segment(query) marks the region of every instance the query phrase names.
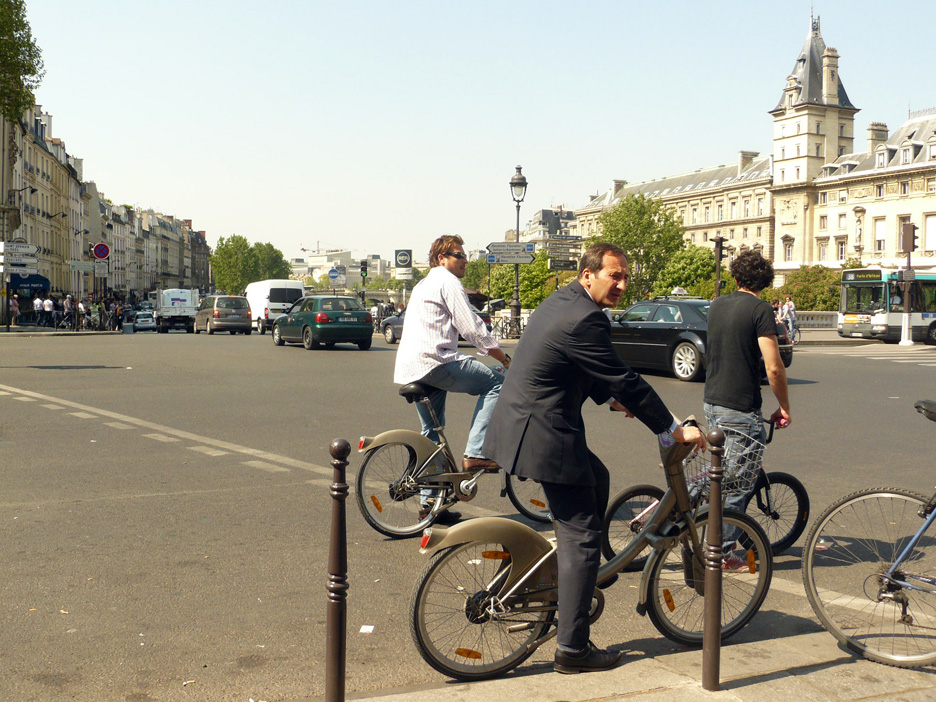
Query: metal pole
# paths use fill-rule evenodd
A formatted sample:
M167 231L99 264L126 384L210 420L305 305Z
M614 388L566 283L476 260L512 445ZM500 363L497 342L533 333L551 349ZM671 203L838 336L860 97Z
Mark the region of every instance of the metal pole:
M332 508L331 534L328 563L328 596L326 616L326 662L325 701L330 702L343 702L345 698L347 597L348 588L347 567L346 499L349 493L349 487L346 482L346 469L351 448L348 440L337 438L331 442L329 450L332 457L333 477L330 493L333 499Z
M908 247L907 256L907 266L904 275L903 287L904 305L901 328L901 338L898 345L905 346L913 345L910 321L910 292L912 281L906 278L911 270L911 255Z
M715 428L707 433L711 456L709 510L708 514L706 543L704 548L705 560L705 596L703 616L703 643L702 682L704 690L719 691L722 588L722 540L723 536L722 521L722 500L721 487L723 474L722 459L725 436L722 430Z

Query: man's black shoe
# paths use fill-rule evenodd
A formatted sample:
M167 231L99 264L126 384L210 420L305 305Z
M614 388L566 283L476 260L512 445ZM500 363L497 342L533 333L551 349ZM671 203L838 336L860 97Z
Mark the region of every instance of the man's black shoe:
M554 670L559 673L570 674L607 670L615 667L620 661L623 653L602 650L597 648L590 642L585 652L579 655L571 654L557 649L554 658Z

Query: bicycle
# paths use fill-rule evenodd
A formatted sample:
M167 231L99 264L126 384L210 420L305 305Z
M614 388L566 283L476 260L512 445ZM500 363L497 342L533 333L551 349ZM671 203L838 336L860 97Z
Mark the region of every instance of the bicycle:
M410 603L410 632L422 657L433 669L458 680L479 680L498 676L515 668L556 634L557 586L556 542L515 521L495 517L473 519L450 528L433 526L423 533L420 552L433 554L418 579ZM603 588L612 586L618 574L649 545L653 549L638 590L638 614L648 614L655 627L667 638L682 645L701 646L704 596L704 549L708 507L694 511L683 472L683 460L692 447L672 442L660 449L669 488L631 545L599 568L590 620L598 620L604 608ZM724 511L724 527L738 529L740 534L723 560L722 640L734 635L757 613L766 596L772 575L772 555L763 530L749 517L732 509Z
M384 535L397 538L419 534L457 501L470 501L477 493L479 480L487 472L496 472L500 470L481 467L463 472L456 462L439 421L428 397L430 386L416 382L402 386L398 392L410 403L419 402L427 406L440 441L436 443L419 433L411 430L391 430L374 437L361 437L357 451L366 453L356 480L356 500L362 514L369 525ZM520 514L535 522L548 523L550 519L544 494L538 483L504 473L500 496L506 495Z
M936 664L936 534L929 533L936 518L936 492L930 497L905 489L883 487L857 491L843 497L828 507L817 520L807 537L803 555L803 579L810 604L823 626L845 647L869 660L902 668ZM929 420L936 422L936 401L918 401L914 407Z
M746 460L756 461L758 467L755 474L744 473L738 481L725 480L723 497L731 493L752 491L752 496L746 507L746 514L754 519L766 533L774 556L781 554L792 546L804 531L808 521L809 499L806 489L798 479L788 473L777 471L765 472L762 459L764 447L773 440L774 424L767 420L763 421L770 427L764 444L746 435L739 436L739 443L745 446ZM605 515L602 554L609 560L632 541L663 496L664 491L656 485L641 484L625 488L612 498ZM709 463L698 453L689 458L688 469L690 487L706 477ZM707 486L700 484L697 490L692 491L693 502L697 507L707 494ZM645 555L634 560L626 570L640 570L645 562ZM728 435L732 434L732 429L722 428ZM730 460L727 452L724 460Z

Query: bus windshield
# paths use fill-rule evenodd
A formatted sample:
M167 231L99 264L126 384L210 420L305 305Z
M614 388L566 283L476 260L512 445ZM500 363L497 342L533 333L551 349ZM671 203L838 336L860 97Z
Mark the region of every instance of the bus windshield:
M879 282L872 284L853 284L843 283L841 312L846 313L857 313L870 314L885 311L887 303L887 287L885 283Z

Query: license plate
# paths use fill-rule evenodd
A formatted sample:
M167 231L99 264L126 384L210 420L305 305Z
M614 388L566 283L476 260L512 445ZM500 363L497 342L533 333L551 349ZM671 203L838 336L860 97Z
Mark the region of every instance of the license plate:
M338 319L339 322L356 322L357 320L356 318L352 317L343 317Z
M851 336L856 337L860 337L863 335L860 333L853 332L851 335Z

